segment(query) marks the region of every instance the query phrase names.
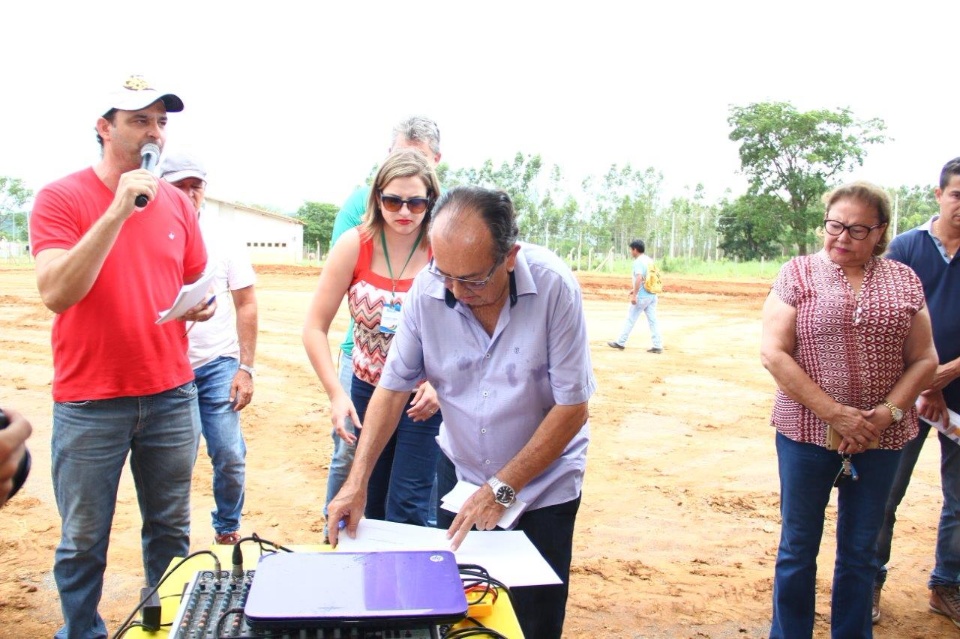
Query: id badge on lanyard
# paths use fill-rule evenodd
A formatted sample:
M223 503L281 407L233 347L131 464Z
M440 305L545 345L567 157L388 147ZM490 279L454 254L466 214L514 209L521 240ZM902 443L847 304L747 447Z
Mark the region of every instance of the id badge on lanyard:
M400 300L395 300L393 304L384 304L381 311L380 325L379 329L381 333L395 334L398 328L401 314L401 304Z

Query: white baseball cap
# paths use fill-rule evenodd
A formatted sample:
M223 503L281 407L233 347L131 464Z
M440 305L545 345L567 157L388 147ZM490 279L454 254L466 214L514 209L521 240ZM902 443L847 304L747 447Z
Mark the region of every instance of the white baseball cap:
M142 109L158 101L162 101L167 112L181 112L184 107L183 101L175 94L162 92L155 89L140 75L132 75L123 83L122 87L109 93L104 100L104 107L98 115L103 116L113 110L133 111Z
M170 183L175 183L191 177L206 181L206 172L202 164L194 158L183 153L170 152L172 153L165 153L159 165L159 173L161 178Z

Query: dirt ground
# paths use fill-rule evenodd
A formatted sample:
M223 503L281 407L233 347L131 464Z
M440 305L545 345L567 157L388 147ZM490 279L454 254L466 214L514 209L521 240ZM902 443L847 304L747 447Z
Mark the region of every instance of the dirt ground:
M665 343L663 355L648 354L649 333L642 319L623 352L605 346L617 334L626 311L627 277L582 276L593 362L599 388L590 405L592 437L582 504L577 522L566 637L765 637L769 628L771 586L779 530L777 473L772 430L767 424L774 384L759 362L760 309L769 281L705 281L668 276L658 309ZM257 291L261 313L254 401L242 414L248 446L248 488L242 531L287 544L319 542L322 529L322 503L331 448L327 400L304 354L299 332L319 269L260 267ZM29 444L34 456L34 470L24 490L0 512L0 637L51 637L62 621L51 569L60 526L52 494L49 469L51 420L49 335L52 314L40 304L30 268L0 269L0 405L14 407L27 414L36 429ZM900 514L881 621L874 635L882 639L955 636L958 630L944 618L928 611L926 581L931 566L939 511L938 446L927 445ZM142 580L137 503L129 474L123 479L112 539L101 611L112 633L136 604ZM194 474L193 549L210 545L211 471L203 451ZM834 529L832 504L820 559L816 637L828 636ZM346 323L341 312L332 334L340 336Z

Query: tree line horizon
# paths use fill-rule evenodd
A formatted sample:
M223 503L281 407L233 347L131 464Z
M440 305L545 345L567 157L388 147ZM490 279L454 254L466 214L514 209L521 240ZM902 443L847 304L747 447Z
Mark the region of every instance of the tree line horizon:
M879 118L860 120L847 108L798 111L790 102L761 102L729 107L730 140L738 143L741 171L748 181L747 193L734 197L729 191L713 203L706 201L703 184L698 182L690 194L663 201L663 173L652 167L637 169L630 164L612 164L605 174L583 178L576 193L572 192L559 165L545 167L539 154L516 153L512 160L496 165L489 158L479 167L453 168L444 161L436 169L444 189L466 184L507 191L515 205L522 240L547 246L581 270L594 263L597 254L626 255L630 240L644 239L649 255L662 260L739 261L769 260L806 254L817 244L816 231L823 219L822 195L839 184L841 177L864 163L868 147L886 142L886 124ZM880 185L888 191L897 214L892 231L896 234L920 225L938 211L932 185ZM0 235L11 241L27 242L27 204L34 194L20 179L0 176ZM339 204L306 201L292 216L303 222L305 251L326 254ZM375 165L367 178L368 185L378 169Z

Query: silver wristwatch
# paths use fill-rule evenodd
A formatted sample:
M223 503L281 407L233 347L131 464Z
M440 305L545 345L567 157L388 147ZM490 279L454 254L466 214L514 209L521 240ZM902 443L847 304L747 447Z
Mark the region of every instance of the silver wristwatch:
M516 493L514 489L504 482L493 476L486 483L492 488L496 502L505 507L510 507L516 500Z
M251 378L254 378L256 373L255 369L253 367L240 363L239 365L239 369L249 374Z

